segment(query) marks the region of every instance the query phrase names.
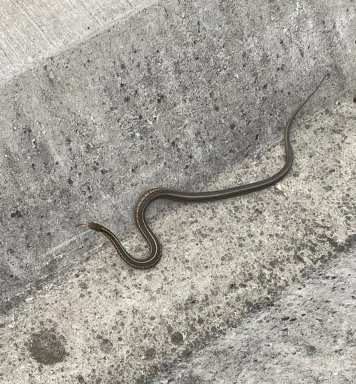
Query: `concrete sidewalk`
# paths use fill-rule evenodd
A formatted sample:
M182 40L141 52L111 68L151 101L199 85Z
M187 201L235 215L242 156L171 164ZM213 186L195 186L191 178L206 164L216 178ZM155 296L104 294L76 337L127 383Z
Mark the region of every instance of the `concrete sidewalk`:
M298 354L300 366L314 358L326 370L306 372L289 364L287 376L277 370L288 363L280 356L272 362L268 346L254 343L254 333L266 340L267 331L257 327L262 316L271 316L271 337L282 350L285 346L272 322L273 315L296 324L292 314L285 315L283 300L274 315L267 311L287 286L297 287L309 272L320 269L333 258L341 282L350 274L346 293L333 291L334 280L324 289L326 300L343 303L354 288L354 263L346 264L345 254L354 255L356 216L354 193L356 187L355 32L356 9L351 0L307 0L282 2L213 0L123 1L41 0L3 0L0 11L0 229L0 384L138 384L167 381L198 382L244 380L251 383L283 377L286 382L329 379L326 362L331 359L339 384L348 381L354 373L351 350L334 352L345 360L338 365L325 351L331 340L290 352ZM296 159L292 172L278 186L241 198L199 205L158 201L150 210L149 219L163 244L163 259L153 271L135 271L126 266L104 239L92 232L75 229L76 223L93 220L107 224L136 255L147 251L132 224L132 210L139 195L148 188L161 186L198 191L226 187L262 179L279 169L284 159L279 144L281 132L291 114L328 70L332 75L301 113L292 131ZM348 307L326 327L344 345L353 346L352 326L345 321L343 329L336 324L342 316L351 322L355 312ZM214 352L224 355L224 346L235 348L231 358L214 367L209 356ZM240 351L246 346L257 346L261 360L251 362L248 351ZM232 367L236 356L250 367L237 373ZM238 332L245 316L250 314L251 326ZM306 317L302 330L316 325L312 317ZM194 369L198 359L202 363L200 372ZM232 335L233 345L223 335ZM265 366L276 368L266 374Z
M214 340L198 352L193 351L189 358L180 359L171 366L167 366L160 377L148 381L153 384L250 384L258 383L269 384L350 384L356 381L356 237L353 250L337 256L327 267L323 266L306 281L291 285L283 294L280 300L276 301L270 309L264 309L247 317L233 329L229 330L223 337Z
M299 118L294 128L293 139L296 159L292 174L275 187L241 198L201 205L182 205L167 202L170 211L153 219L153 227L164 244L164 255L160 264L151 271L135 271L123 264L114 251L102 238L97 237L100 247L92 250L81 264L49 283L1 318L1 383L65 384L84 383L143 383L158 373L166 371L170 361L191 356L209 341L212 336L218 336L237 326L245 314L271 305L281 289L296 281L302 282L305 272L320 267L329 259L335 258L351 249L355 235L356 206L354 201L356 148L355 124L356 118L356 104L345 101L331 109L322 110L310 117ZM282 162L282 153L278 145L254 158L248 158L238 166L227 170L208 186L212 189L258 179L277 170ZM142 240L133 236L125 239L125 245L135 252L143 252ZM305 349L304 353L307 360L310 350ZM301 377L295 371L295 383Z
M21 73L37 66L51 56L57 56L62 52L70 49L74 49L81 43L97 35L124 19L157 2L153 0L102 0L98 2L94 0L72 0L68 1L48 0L20 1L2 0L0 10L0 83L7 81Z
M6 311L29 294L34 287L55 276L64 268L69 270L83 261L96 242L94 236L80 237L74 226L79 222L93 220L104 223L122 234L132 230L132 210L139 195L148 188L159 186L193 190L206 190L210 181L256 150L265 148L276 140L291 113L328 70L333 75L303 112L310 113L332 104L343 94L352 99L353 87L356 83L354 30L356 10L348 1L289 1L279 5L261 0L257 2L203 0L189 1L132 2L126 6L106 0L98 6L96 2L69 1L44 3L39 0L34 3L11 1L1 10L0 43L9 58L8 80L0 82L0 175L2 182L0 205L0 286L0 310ZM23 63L27 53L33 58L30 69ZM83 32L88 24L96 28L92 36ZM163 214L165 204L156 204L154 210ZM10 55L12 51L21 56L18 60ZM23 68L17 76L16 62ZM46 39L54 44L47 46Z

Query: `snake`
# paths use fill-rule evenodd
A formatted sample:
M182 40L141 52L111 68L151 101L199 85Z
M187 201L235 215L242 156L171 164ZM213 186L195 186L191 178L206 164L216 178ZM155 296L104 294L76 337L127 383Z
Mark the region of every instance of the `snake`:
M147 190L141 197L136 205L134 213L135 222L138 229L148 244L149 248L149 252L147 256L143 258L138 258L130 254L122 244L118 237L106 227L96 222L89 222L78 226L85 227L102 234L110 241L123 261L135 269L148 269L154 267L161 260L162 254L162 246L158 238L146 221L146 211L152 202L158 199L166 199L181 202L208 202L236 197L265 189L276 184L286 176L292 167L294 157L293 150L290 140L290 133L291 127L297 115L305 105L318 90L326 77L331 76L327 72L314 89L294 111L286 124L283 137L285 157L285 163L276 173L271 176L258 181L244 184L221 190L194 192L182 191L160 187Z

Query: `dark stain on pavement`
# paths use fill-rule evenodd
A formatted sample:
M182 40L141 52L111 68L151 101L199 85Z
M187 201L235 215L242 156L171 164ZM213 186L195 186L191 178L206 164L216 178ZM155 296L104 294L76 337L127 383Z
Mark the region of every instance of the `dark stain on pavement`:
M63 361L67 355L65 348L65 338L57 333L54 329L43 329L36 333L33 333L29 341L28 347L31 357L39 363L47 365L53 365Z

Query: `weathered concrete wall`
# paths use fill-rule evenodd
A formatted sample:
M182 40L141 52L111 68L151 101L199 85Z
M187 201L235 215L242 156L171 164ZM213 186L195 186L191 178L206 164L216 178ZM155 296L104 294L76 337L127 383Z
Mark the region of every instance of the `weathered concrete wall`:
M92 218L105 223L119 232L128 230L131 221L132 209L139 194L147 188L159 185L198 190L207 185L208 180L255 149L275 140L291 112L313 87L327 69L333 72L329 100L321 90L317 104L333 102L341 92L351 95L355 80L354 70L355 48L354 36L355 8L351 1L322 2L318 1L287 2L282 5L274 2L196 1L176 1L157 3L131 14L97 35L2 84L0 91L1 164L0 173L2 179L0 228L1 240L1 259L0 274L2 303L22 291L25 286L76 262L97 240L92 234L79 237L74 225Z

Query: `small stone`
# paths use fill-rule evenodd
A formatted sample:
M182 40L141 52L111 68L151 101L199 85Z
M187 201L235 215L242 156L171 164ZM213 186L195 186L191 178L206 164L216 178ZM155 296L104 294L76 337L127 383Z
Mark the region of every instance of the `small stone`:
M182 344L184 340L183 336L180 332L176 331L178 332L174 332L171 336L171 340L173 344L178 345Z

